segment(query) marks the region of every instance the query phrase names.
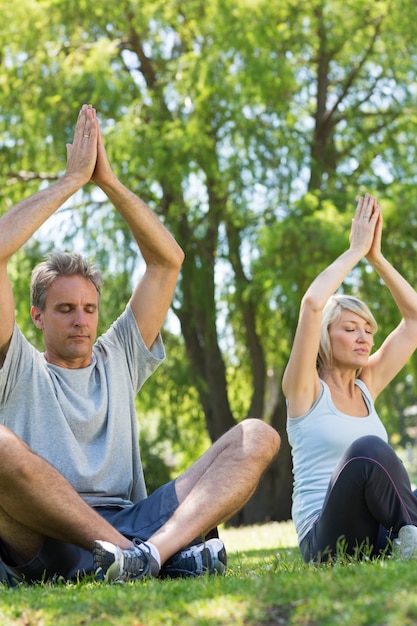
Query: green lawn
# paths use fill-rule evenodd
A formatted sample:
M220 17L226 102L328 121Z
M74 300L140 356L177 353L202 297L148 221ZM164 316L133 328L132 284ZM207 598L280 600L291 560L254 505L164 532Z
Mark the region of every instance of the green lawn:
M0 590L0 626L79 626L101 625L140 626L181 625L216 626L229 624L235 626L257 625L282 626L286 625L311 626L341 625L346 626L406 626L417 623L417 561L401 562L391 559L372 562L346 562L317 568L303 563L299 554L292 523L273 523L241 529L222 529L221 535L227 546L229 562L228 572L225 577L207 577L191 580L156 580L112 586L88 582L64 585L43 585Z

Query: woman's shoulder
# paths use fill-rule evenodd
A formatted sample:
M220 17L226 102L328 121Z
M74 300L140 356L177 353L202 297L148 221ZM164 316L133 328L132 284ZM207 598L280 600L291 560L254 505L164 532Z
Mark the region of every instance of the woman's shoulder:
M290 416L288 410L288 417L289 423L299 422L303 420L315 412L322 401L326 400L326 403L331 397L330 390L327 384L322 380L318 378L318 383L317 392L314 400L310 407L308 407L304 412L297 414L299 415ZM288 402L287 405L288 408Z
M358 376L355 380L355 385L359 387L362 392L367 396L372 397L369 387L366 381L359 377Z

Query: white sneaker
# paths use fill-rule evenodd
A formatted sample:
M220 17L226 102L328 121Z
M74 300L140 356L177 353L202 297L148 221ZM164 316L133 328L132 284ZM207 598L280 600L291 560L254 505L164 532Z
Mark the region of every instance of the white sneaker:
M223 542L217 538L213 538L203 543L192 546L173 555L163 566L160 572L160 578L193 577L216 574L221 575L225 575L227 560L226 551Z
M398 534L397 551L398 555L401 559L408 560L413 558L417 558L417 527L413 525L406 525L401 527Z
M132 548L127 549L123 549L109 542L99 540L95 541L93 553L94 557L94 566L98 577L103 579L107 582L121 582L141 579L147 577L154 577L158 575L159 567L145 543L141 543L140 540L134 539ZM139 547L139 543L144 547Z

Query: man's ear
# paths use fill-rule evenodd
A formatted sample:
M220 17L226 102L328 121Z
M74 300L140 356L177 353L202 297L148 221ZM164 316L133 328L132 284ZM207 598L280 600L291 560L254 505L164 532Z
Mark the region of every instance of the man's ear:
M42 330L43 328L42 311L33 305L30 310L30 312L32 319L34 323L37 328Z

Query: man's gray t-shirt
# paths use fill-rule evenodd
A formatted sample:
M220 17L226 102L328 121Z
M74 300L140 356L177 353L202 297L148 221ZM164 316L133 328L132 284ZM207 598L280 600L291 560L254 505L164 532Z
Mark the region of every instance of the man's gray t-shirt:
M68 369L49 364L44 355L28 343L16 324L4 364L0 371L0 423L6 425L27 443L32 450L50 462L91 506L126 505L147 497L139 450L135 405L135 396L144 383L166 356L160 335L149 351L144 344L129 304L125 311L97 341L93 349L92 363L83 369Z

